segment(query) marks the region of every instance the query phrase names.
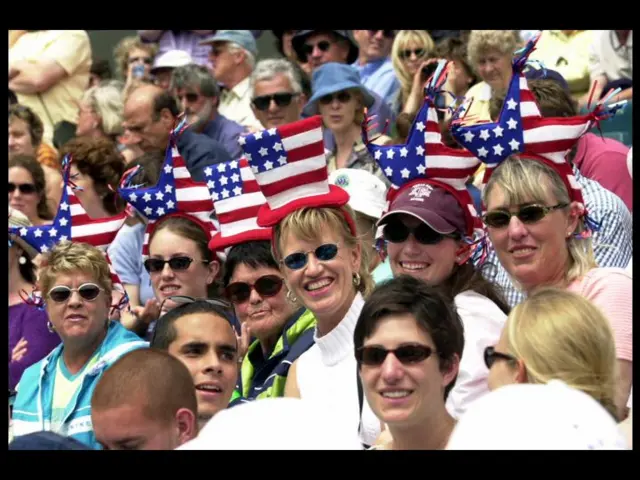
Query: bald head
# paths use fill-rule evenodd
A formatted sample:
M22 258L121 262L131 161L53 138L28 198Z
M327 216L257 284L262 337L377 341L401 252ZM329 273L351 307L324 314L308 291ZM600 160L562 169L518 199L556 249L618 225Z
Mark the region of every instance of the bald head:
M132 137L139 140L138 145L143 151L148 152L158 149L165 150L168 144L170 132L174 126L174 122L180 111L176 99L166 90L154 85L141 85L133 90L128 96L125 102L123 127L130 133Z

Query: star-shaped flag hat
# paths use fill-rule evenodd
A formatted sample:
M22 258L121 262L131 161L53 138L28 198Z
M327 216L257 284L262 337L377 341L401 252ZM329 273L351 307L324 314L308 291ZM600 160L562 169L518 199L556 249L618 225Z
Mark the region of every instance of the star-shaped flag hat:
M317 115L312 117L274 128L247 135L240 139L240 143L262 193L267 203L259 208L257 223L263 227L273 227L292 212L307 207L315 208L324 207L340 208L348 203L349 195L345 190L329 183L327 164L323 143L322 118ZM345 213L345 218L354 233L356 230L354 221Z
M466 187L466 182L475 171L480 163L478 159L468 151L452 149L443 144L434 101L436 93L449 93L439 90L446 79L446 61L440 61L436 70L426 86L425 93L425 101L416 116L405 144L386 146L375 145L365 138L368 150L379 165L384 174L392 184L387 193L387 213L393 209L393 202L400 194L421 184L427 184L444 189L453 195L460 205L464 213L465 235L470 238L483 235L482 223Z
M110 267L111 279L114 289L124 294L118 308L124 307L128 301L125 290L106 253L107 248L113 241L126 219L126 212L112 216L98 219L91 218L74 192L75 187L70 180L70 168L72 161L71 156L66 156L62 161L63 173L63 184L62 195L57 212L51 224L37 226L14 228L9 228L9 232L26 242L39 253L44 254L50 251L53 246L60 242L67 241L90 244L104 252ZM36 296L40 295L39 291Z
M209 247L214 253L232 246L250 241L263 240L271 240L271 228L260 227L257 223L258 209L266 204L266 200L260 189L246 158L242 157L239 161L224 162L205 168L204 172L207 179L207 186L210 192L219 224L219 231L213 237L209 243Z
M206 185L193 180L187 168L184 160L178 151L175 140L185 122L183 122L172 132L166 152L165 159L156 185L149 187L130 185L132 177L137 173L138 167L125 174L118 190L123 199L137 211L147 222L144 236L142 256L144 260L149 257L149 240L155 229L163 221L174 216L188 218L197 224L206 232L210 239L217 231L217 227L213 218L214 210L213 202Z
M596 123L613 115L624 106L624 102L606 105L607 100L618 91L615 91L596 104L594 110L585 115L573 117L542 117L533 93L529 90L527 80L523 72L528 57L534 49L541 34L537 34L529 43L515 54L512 63L513 75L498 120L493 122L466 124L464 114L452 122L451 133L460 144L487 165L482 183L486 184L494 170L509 156L514 155L543 162L555 170L563 180L572 200L579 202L584 208L584 203L580 186L573 175L571 166L566 157L568 153L578 140L584 134Z

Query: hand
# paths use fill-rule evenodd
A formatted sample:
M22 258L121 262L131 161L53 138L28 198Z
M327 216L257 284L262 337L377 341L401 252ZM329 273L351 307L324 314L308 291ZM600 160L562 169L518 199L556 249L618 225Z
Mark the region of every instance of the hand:
M151 322L158 319L161 315L161 313L167 313L165 312L160 312L160 305L158 301L154 298L147 301L144 306L137 306L132 308L132 313L136 318L137 322L148 326ZM169 302L169 301L165 302L165 308ZM171 309L168 307L167 311ZM170 308L172 308L176 305L174 305Z
M13 362L17 362L21 360L27 352L28 341L24 338L21 338L12 351L12 355L11 360Z
M246 321L241 326L241 334L236 336L238 344L238 355L239 363L241 363L248 350L250 342L251 337L250 332L250 328Z

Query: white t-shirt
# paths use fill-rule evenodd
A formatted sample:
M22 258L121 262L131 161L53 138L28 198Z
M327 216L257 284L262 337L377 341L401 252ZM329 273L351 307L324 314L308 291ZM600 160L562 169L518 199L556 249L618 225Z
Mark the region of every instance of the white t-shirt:
M454 300L463 325L465 342L458 375L455 386L450 392L446 403L446 407L450 415L457 419L463 414L472 402L489 392L487 381L489 372L484 361L484 351L487 346L495 346L498 342L507 317L494 302L484 296L472 291L466 291L457 295Z

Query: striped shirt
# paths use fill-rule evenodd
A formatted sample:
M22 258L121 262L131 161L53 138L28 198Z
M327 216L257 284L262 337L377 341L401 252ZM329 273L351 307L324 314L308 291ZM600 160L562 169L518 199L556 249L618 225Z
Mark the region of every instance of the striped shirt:
M584 177L574 165L573 171L576 181L580 184L587 211L592 218L601 223L600 231L594 233L592 238L596 262L599 267L613 267L626 268L632 257L632 216L622 200L614 194L604 188L597 182ZM514 287L507 272L500 263L493 248L487 260L493 268L486 268L485 277L502 288L507 303L512 307L524 300L525 295Z

